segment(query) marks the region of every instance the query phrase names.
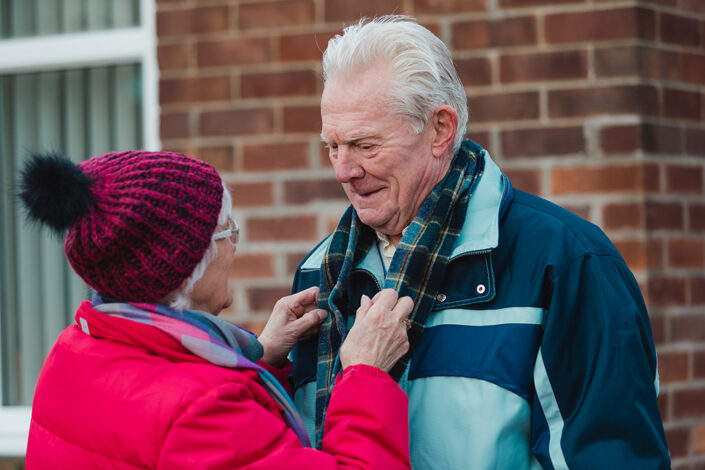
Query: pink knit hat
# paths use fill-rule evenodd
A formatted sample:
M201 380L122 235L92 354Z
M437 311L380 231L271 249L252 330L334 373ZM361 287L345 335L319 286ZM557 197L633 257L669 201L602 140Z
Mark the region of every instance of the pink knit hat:
M22 198L31 216L59 230L68 229L64 246L65 254L73 268L83 280L101 294L117 300L157 301L178 288L202 259L211 241L222 205L223 187L218 173L208 164L181 154L166 152L129 151L118 153L110 153L76 164L58 155L36 156L26 165L22 175Z

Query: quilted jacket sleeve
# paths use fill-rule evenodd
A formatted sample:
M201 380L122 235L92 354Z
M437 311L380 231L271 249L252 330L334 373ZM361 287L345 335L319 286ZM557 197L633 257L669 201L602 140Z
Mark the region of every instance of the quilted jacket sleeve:
M595 469L599 468L657 470L671 468L657 401L658 388L656 357L648 315L637 284L626 265L617 254L588 254L561 266L556 266L547 274L548 296L543 338L534 371L535 395L532 416L532 445L534 453L545 469Z
M386 373L367 366L356 366L347 369L335 387L325 425L324 451L302 447L296 435L286 425L278 412L262 394L267 393L244 383L227 383L213 388L189 405L175 421L164 442L157 469L288 469L396 469L409 468L408 445L408 403L405 395Z

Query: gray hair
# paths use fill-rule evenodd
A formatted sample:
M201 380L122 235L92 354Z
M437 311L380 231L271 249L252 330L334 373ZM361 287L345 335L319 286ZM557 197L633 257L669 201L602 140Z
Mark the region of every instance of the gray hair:
M444 43L427 29L417 24L412 17L401 15L387 15L367 21L365 17L356 24L345 28L342 35L337 35L329 41L328 46L323 55L323 75L324 83L332 76L350 76L376 64L385 63L390 65L394 79L390 99L393 112L407 119L415 133L420 133L423 129L435 108L441 105L450 105L458 114L458 123L452 151L458 150L464 137L468 119L467 99L464 87L456 72L450 52Z
M217 256L217 246L214 240L212 240L202 259L187 279L185 285L167 296L167 302L172 309L183 310L191 308L191 293L195 285L203 276L208 266ZM232 197L224 182L223 189L222 206L218 216L217 225L224 225L232 216Z

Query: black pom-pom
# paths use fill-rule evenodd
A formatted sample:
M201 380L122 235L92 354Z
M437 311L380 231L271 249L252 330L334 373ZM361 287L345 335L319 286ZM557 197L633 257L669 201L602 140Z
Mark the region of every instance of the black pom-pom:
M90 177L83 173L79 167L69 159L58 154L47 154L45 155L32 155L21 170L19 186L19 196L28 212L30 218L45 224L57 231L63 231L74 225L77 220L88 212L93 202L91 188L93 181Z

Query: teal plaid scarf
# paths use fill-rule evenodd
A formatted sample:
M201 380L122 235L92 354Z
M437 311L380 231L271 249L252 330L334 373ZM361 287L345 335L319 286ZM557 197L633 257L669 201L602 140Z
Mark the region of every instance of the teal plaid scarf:
M456 154L446 175L426 199L404 234L392 259L383 288L393 288L402 296L410 296L414 301L414 308L409 316L412 322L409 332L410 350L392 369L391 375L397 380L401 377L423 332L425 322L438 294L454 244L463 226L468 202L484 168L484 159L473 154L469 143L465 142ZM346 318L355 313L348 302L347 284L353 269L376 240L374 231L360 221L351 205L341 219L333 235L321 267L321 279L319 295L319 307L330 312L321 327L318 343L317 383L316 398L316 443L319 448L322 441L323 426L332 387L341 368L338 352L346 333Z

